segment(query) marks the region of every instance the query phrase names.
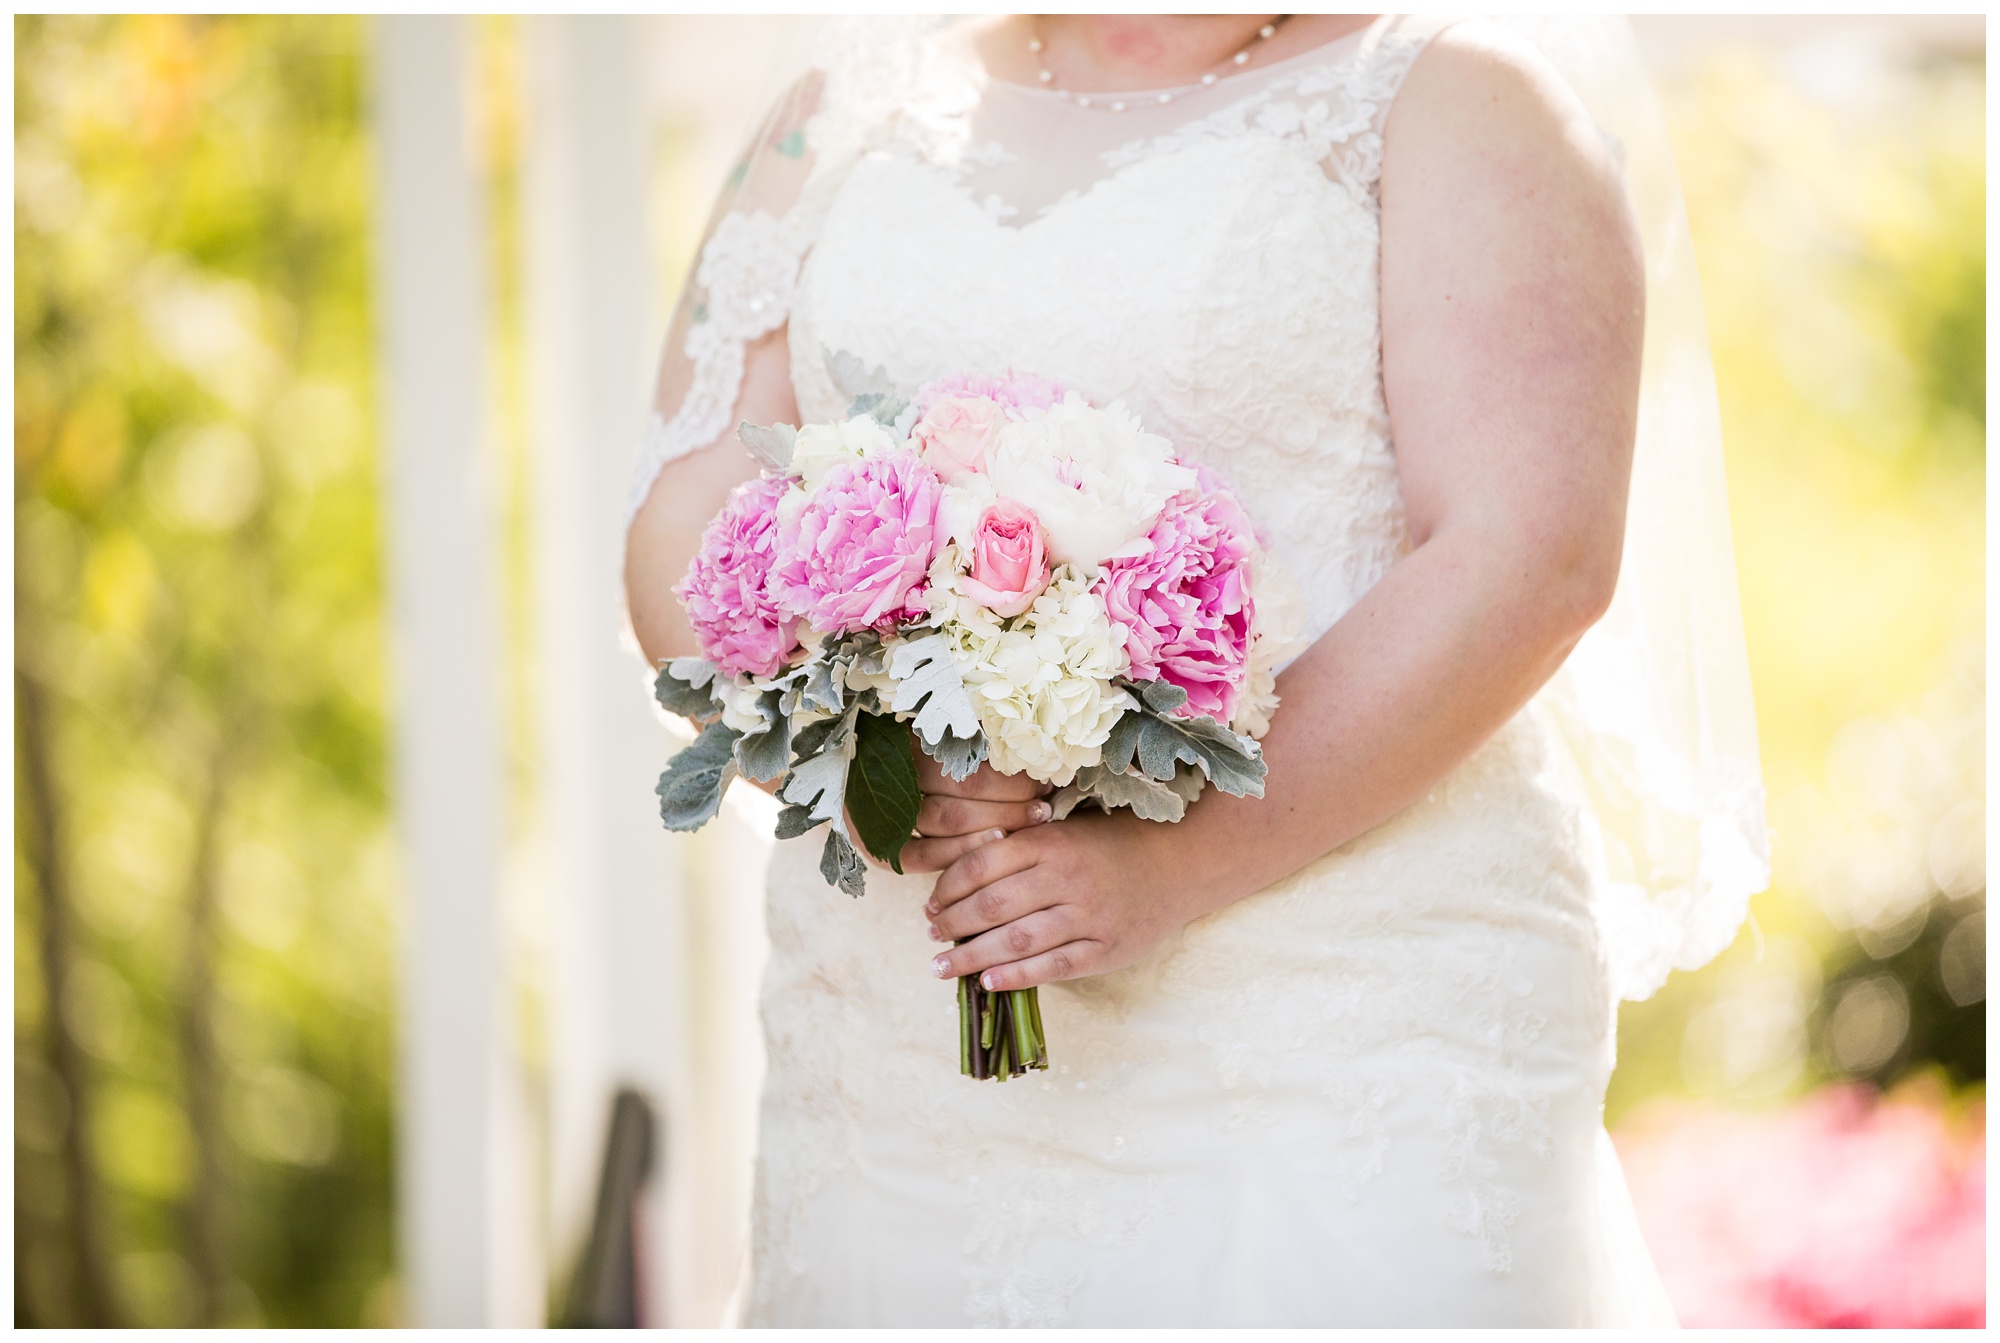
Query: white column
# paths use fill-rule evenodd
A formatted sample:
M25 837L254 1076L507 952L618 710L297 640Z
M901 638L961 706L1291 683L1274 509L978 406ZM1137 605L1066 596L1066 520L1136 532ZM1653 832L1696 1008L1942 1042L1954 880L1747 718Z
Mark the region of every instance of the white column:
M659 326L646 233L647 126L640 94L640 22L622 17L537 17L526 21L527 125L522 181L532 438L532 540L542 773L540 804L551 881L550 1118L550 1237L559 1270L568 1267L584 1238L615 1086L632 1084L649 1097L662 1124L644 1218L642 1309L649 1324L715 1323L689 1310L699 1296L689 1270L704 1231L688 1197L700 1157L687 1105L699 1089L690 1070L687 922L682 845L661 827L653 785L675 744L651 712L646 669L619 644L623 508L634 451L644 424Z
M485 242L467 143L465 25L457 18L394 17L375 25L376 240L396 715L396 779L404 861L398 1124L398 1230L408 1321L428 1327L535 1323L541 1316L520 1079L509 1037L509 990L498 898L504 798L497 581L499 555L483 433L482 348L486 322L480 282Z

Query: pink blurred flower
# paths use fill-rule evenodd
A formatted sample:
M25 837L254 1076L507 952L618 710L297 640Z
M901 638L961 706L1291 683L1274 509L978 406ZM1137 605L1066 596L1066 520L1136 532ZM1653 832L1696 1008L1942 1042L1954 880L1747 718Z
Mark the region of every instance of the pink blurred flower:
M948 484L965 484L964 478L984 470L987 449L993 444L1006 420L1006 412L999 403L986 397L952 396L934 400L911 430L911 442L921 453L923 460Z
M959 591L1006 619L1026 611L1048 584L1050 573L1042 529L1031 511L1012 500L1001 500L983 513L973 537L970 574L959 581Z
M850 632L869 627L888 629L902 620L923 615L926 574L938 545L937 511L943 488L936 474L909 451L897 450L835 466L802 509L780 524L777 545L780 557L771 574L770 588L779 605L825 632Z
M1939 1103L1902 1095L1878 1101L1866 1087L1827 1088L1784 1110L1763 1114L1732 1113L1689 1103L1663 1103L1644 1112L1617 1135L1621 1158L1649 1247L1684 1325L1748 1327L1982 1327L1985 1319L1984 1134L1982 1106L1954 1121Z
M1061 402L1068 391L1063 384L1053 380L1010 371L999 377L960 374L937 380L919 388L914 397L920 415L927 415L936 403L947 398L985 398L1018 417L1021 413L1048 408Z
M1256 549L1253 527L1236 501L1204 469L1199 490L1186 492L1169 501L1148 536L1144 553L1105 562L1102 591L1111 620L1123 625L1134 680L1161 679L1187 690L1186 716L1201 713L1227 724L1246 680L1255 609L1250 586L1250 560Z
M675 594L682 600L701 652L729 674L773 675L797 643L797 617L780 609L769 593L767 579L776 555L776 504L790 486L784 478L760 478L737 487L703 533L700 546Z

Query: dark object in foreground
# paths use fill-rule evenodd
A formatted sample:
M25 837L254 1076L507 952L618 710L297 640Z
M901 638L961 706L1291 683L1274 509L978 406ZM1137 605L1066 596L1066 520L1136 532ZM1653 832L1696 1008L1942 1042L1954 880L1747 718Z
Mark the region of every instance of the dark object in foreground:
M636 1089L621 1087L614 1100L599 1185L588 1241L572 1278L559 1322L565 1328L636 1328L645 1322L639 1268L638 1201L653 1166L656 1121L652 1105Z

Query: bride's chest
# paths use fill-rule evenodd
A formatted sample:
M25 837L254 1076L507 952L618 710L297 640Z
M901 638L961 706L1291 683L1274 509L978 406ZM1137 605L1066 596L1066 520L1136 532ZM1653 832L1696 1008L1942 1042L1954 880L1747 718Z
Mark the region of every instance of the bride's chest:
M1026 220L1009 218L999 202L984 202L951 171L896 151L879 151L860 160L836 194L800 278L792 333L815 346L853 351L907 385L952 372L996 372L1009 367L1063 379L1096 400L1123 399L1141 414L1198 434L1205 391L1229 387L1231 400L1260 385L1317 372L1331 413L1342 399L1371 401L1376 379L1378 226L1371 200L1330 179L1300 146L1277 138L1239 137L1194 144L1128 164ZM809 418L829 407L801 406Z

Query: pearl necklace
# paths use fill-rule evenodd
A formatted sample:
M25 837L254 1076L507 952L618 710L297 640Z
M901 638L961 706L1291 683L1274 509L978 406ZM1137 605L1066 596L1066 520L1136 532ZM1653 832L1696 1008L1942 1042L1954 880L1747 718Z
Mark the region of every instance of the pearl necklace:
M1198 82L1170 89L1138 95L1101 94L1095 95L1078 94L1054 86L1055 77L1042 57L1045 45L1039 35L1038 27L1032 27L1027 49L1036 61L1038 81L1043 88L1083 108L1098 108L1115 112L1125 112L1133 101L1142 98L1163 106L1184 95L1215 84L1219 75L1213 71L1202 74ZM1263 25L1252 39L1230 58L1230 64L1239 68L1248 64L1252 52L1259 43L1269 40L1290 16L1281 14L1271 23Z

